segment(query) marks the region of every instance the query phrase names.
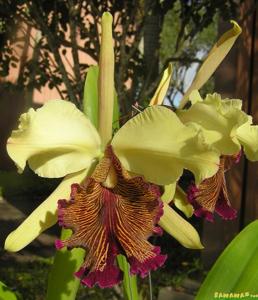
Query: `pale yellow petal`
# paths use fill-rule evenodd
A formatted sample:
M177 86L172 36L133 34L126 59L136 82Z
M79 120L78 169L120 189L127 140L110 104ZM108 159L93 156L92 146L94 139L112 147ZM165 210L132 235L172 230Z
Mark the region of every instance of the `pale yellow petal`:
M183 110L179 110L176 112L181 121L185 124L188 124L197 128L199 127L203 134L206 143L216 148L221 154L228 155L234 154L240 151L241 146L237 137L237 129L242 125L246 123L248 119L247 115L239 109L241 106L241 101L237 99L228 99L222 100L219 94L213 93L215 94L208 94L204 101L196 101L189 109ZM192 94L190 98L194 98Z
M43 177L62 177L66 175L89 167L93 160L100 155L100 139L96 130L84 114L77 109L74 104L63 100L53 100L48 102L42 107L36 110L31 109L20 117L20 122L18 130L13 131L7 143L7 149L9 156L13 159L17 166L19 171L22 172L25 166L27 161L34 172Z
M159 224L165 231L171 235L181 244L185 247L187 248L196 249L201 249L204 247L201 243L200 238L198 233L192 225L184 219L171 208L168 204L164 203L164 213L159 222Z
M5 242L4 248L8 251L15 252L21 250L39 236L43 231L52 226L57 222L57 203L59 199L69 199L71 190L71 184L76 183L80 183L87 176L88 170L83 170L76 173L66 176L60 184L50 196L30 214L20 226L15 230L9 234Z
M218 168L219 157L218 153L210 149L204 142L201 131L197 131L192 127L183 125L174 112L167 108L160 106L151 106L141 113L127 122L123 127L118 130L113 139L112 144L115 152L122 164L127 170L137 174L143 175L147 181L162 185L166 185L175 182L182 174L184 168L191 170L194 174L197 182L203 181L202 180L215 174Z
M172 64L170 63L168 67L169 68L166 68L163 74L162 78L156 91L150 102L150 105L161 105L163 102L165 97L168 90L172 75Z

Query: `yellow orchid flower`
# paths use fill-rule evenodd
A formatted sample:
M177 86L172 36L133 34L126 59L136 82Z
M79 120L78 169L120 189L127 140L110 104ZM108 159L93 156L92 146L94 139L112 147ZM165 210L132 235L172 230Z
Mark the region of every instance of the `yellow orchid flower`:
M248 159L252 161L258 160L258 125L252 125L252 117L242 111L242 101L238 99L222 99L219 94L208 94L203 100L197 89L190 94L190 99L192 106L187 110L178 110L177 115L184 124L193 125L200 129L203 134L205 142L217 150L221 154L219 171L213 176L204 180L200 185L191 185L188 191L188 199L195 209L195 215L200 216L204 216L208 221L213 221L213 213L215 212L225 219L232 219L236 217L236 210L232 208L229 200L224 173L232 167L234 163L239 161L242 147Z
M19 129L12 132L7 144L7 151L18 167L19 172L23 170L27 161L31 169L40 176L52 178L66 176L51 196L37 208L18 229L9 235L6 241L5 248L11 251L17 251L23 248L40 234L44 230L56 222L56 205L58 198L68 198L71 184L75 182L79 183L84 180L92 165L103 158L100 137L97 131L84 114L77 109L74 104L61 100L53 100L46 103L43 107L36 110L30 109L28 113L21 115ZM201 133L193 128L183 125L174 112L164 107L153 105L127 122L115 135L111 143L114 153L118 158L124 168L132 173L141 174L147 181L155 184L164 185L175 182L181 175L184 168L192 171L195 175L195 179L199 182L217 172L219 159L217 152L209 149L203 142L203 137ZM26 235L21 233L26 231ZM176 134L171 129L175 130Z
M38 175L51 178L64 177L63 181L51 195L14 231L6 238L5 249L12 251L19 251L39 235L42 231L51 226L58 220L60 225L73 229L73 235L66 240L56 242L57 249L65 246L69 248L80 247L88 249L87 255L77 275L86 286L97 284L101 287L109 287L119 282L122 277L121 271L114 263L115 257L120 253L125 254L130 265L130 273L144 276L164 263L166 256L161 254L159 248L152 245L147 239L154 233L161 233L157 223L186 247L197 249L202 248L198 234L194 228L162 201L159 185L174 184L183 173L183 169L189 169L195 176L196 182L200 182L216 173L219 165L219 154L204 143L203 133L194 126L183 124L174 112L165 107L151 106L127 122L111 139L114 89L113 75L112 18L107 12L102 19L102 38L100 58L99 85L99 131L91 124L90 120L71 103L63 100L53 100L36 110L31 109L21 116L18 130L13 131L7 143L7 151L18 167L18 171L22 172L26 164ZM163 94L164 85L160 92Z

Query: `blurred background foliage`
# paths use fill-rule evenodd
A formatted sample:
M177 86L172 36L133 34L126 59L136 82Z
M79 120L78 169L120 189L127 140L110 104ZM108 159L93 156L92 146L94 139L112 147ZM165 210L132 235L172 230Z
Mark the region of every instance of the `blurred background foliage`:
M17 175L11 162L3 163L7 158L5 147L6 140L17 121L18 115L30 106L34 106L33 89L41 90L44 86L56 90L60 98L71 101L81 108L84 82L89 63L82 59L82 54L87 56L92 63L97 63L99 50L100 20L102 13L108 10L114 15L114 36L116 67L115 80L120 109L121 124L132 115L135 107L145 107L157 86L162 73L169 62L173 62L174 72L166 102L175 106L189 84L197 69L217 38L218 20L228 20L237 18L241 0L214 1L210 0L163 0L107 1L95 0L91 1L73 0L0 0L0 92L3 96L0 100L0 111L16 109L16 114L4 115L9 124L1 122L0 141L1 139L0 184L3 198L24 214L22 218L47 197L60 181L39 178L28 169L23 175ZM18 299L35 300L44 299L48 271L54 251L53 244L49 252L43 252L41 242L28 247L15 257L7 254L1 249L4 240L8 232L15 228L18 219L12 218L8 222L8 211L0 211L0 222L2 228L7 228L0 233L0 269L1 279L17 294ZM202 277L203 273L198 252L185 249L165 234L157 243L162 244L163 252L170 255L165 268L153 273L154 298L162 286L172 286L177 290L182 290L181 282L188 276ZM121 290L81 289L77 299L121 299ZM148 279L139 281L143 298L148 299L149 294ZM213 82L211 79L204 87L205 93L213 90ZM15 81L8 79L15 68L17 75ZM56 236L59 230L56 226L48 234ZM193 218L194 227L200 228L201 223ZM16 99L10 102L9 96L5 98L6 91ZM4 204L0 202L0 207L5 209ZM36 249L36 256L30 256ZM13 220L13 224L6 226Z
M170 101L174 100L176 90L183 92L185 88L183 82L187 69L194 63L199 64L216 39L218 15L225 20L230 20L236 16L238 6L241 0L214 1L206 0L193 1L177 0L97 1L58 0L52 1L0 0L1 41L0 46L0 74L2 78L7 76L12 68L18 68L18 77L15 83L18 89L26 91L26 97L31 97L31 89L38 88L47 85L51 89L56 88L61 98L67 98L80 108L83 89L83 84L88 65L85 61L80 61L80 53L86 53L94 62L98 61L100 17L106 9L114 15L114 35L116 54L116 87L122 115L126 115L136 101L140 104L149 99L156 87L162 72L169 62L175 62L175 74L171 91L175 91ZM18 57L15 45L22 48L22 54ZM29 58L27 54L29 46L33 48L33 52ZM67 52L71 53L72 61L68 60ZM36 36L32 30L37 29Z

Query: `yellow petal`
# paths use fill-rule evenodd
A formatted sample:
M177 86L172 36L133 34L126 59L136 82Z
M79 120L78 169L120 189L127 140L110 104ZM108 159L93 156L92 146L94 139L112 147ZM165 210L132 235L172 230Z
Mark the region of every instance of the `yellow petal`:
M184 219L171 208L168 204L164 203L164 213L159 222L159 224L165 231L171 235L181 244L185 247L187 248L194 249L202 249L204 248L202 244L201 243L200 238L198 233L193 226Z
M180 103L179 108L183 108L191 92L196 89L200 89L207 81L212 75L217 68L223 60L232 47L238 37L242 31L239 25L235 21L231 21L234 27L222 35L222 36L219 40L214 46L209 53L196 75L194 80L191 85L186 92L183 98Z
M46 103L43 107L36 110L31 109L20 117L20 124L18 130L12 132L12 134L7 143L7 149L9 156L13 159L17 166L19 171L22 172L25 166L27 161L34 172L43 177L62 177L66 175L89 167L93 159L99 156L100 152L100 138L95 128L85 116L72 103L62 100L53 100Z
M80 183L87 176L88 170L83 170L76 173L68 175L64 179L51 195L29 215L21 225L15 230L9 234L5 242L4 248L9 251L14 252L18 251L25 247L45 230L53 225L57 222L57 201L60 199L69 199L70 194L71 190L71 184L76 183Z
M205 178L209 177L215 174L218 169L219 159L218 153L208 148L204 142L201 131L197 131L192 127L183 125L174 112L167 108L160 106L151 106L127 122L123 127L118 130L113 139L112 144L115 153L118 157L124 167L129 171L138 174L143 175L147 181L162 185L166 185L175 182L182 174L184 168L192 171L195 176L196 182L200 182Z
M170 63L168 67L164 72L162 78L156 91L150 102L150 105L160 105L162 104L168 90L172 74L172 64Z
M231 99L222 100L219 94L213 93L215 94L208 94L204 101L196 101L189 109L183 110L177 110L177 115L184 124L189 124L194 125L197 129L199 127L203 134L206 143L213 146L216 149L222 154L227 155L232 155L240 151L241 146L237 137L237 129L248 121L248 117L241 109L241 101L237 99ZM193 101L193 96L191 93L191 101Z
M188 202L187 197L184 191L178 186L177 186L174 198L174 203L177 208L184 213L187 218L190 218L193 214L194 210L192 205Z

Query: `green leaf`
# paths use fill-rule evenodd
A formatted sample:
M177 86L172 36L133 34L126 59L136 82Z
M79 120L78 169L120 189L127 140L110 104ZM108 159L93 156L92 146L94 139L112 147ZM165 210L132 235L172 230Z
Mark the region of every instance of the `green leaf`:
M258 293L258 287L257 285L258 281L258 241L257 237L258 231L258 221L254 221L238 234L234 239L227 247L218 259L202 285L195 300L214 299L215 292L234 293L248 292L251 293Z
M17 300L17 298L15 294L15 293L12 292L4 283L0 281L0 300Z
M123 269L124 275L123 283L124 293L125 299L130 300L139 300L141 299L138 294L137 283L137 278L135 275L133 276L130 275L130 267L127 261L125 256L121 255L118 255L117 257L117 261L119 266L122 271Z
M48 284L47 295L46 300L74 300L76 297L77 291L79 287L80 280L75 277L74 272L78 270L80 266L83 262L85 254L85 250L78 248L73 249L69 251L65 248L57 251L54 259L54 263L50 272L48 280ZM71 230L66 229L62 229L61 240L67 239L71 234Z

